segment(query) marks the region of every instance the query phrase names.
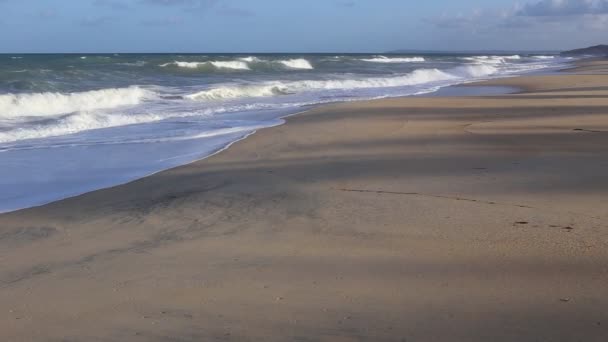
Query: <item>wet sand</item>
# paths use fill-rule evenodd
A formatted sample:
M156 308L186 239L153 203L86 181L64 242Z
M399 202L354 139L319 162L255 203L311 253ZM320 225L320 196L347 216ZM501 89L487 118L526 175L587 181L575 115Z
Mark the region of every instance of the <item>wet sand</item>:
M208 159L153 175L132 183L0 216L0 340L7 341L587 341L608 341L608 74L608 62L596 61L570 74L523 77L492 81L485 84L526 89L520 94L461 97L404 98L330 105L288 118L288 124L263 130Z

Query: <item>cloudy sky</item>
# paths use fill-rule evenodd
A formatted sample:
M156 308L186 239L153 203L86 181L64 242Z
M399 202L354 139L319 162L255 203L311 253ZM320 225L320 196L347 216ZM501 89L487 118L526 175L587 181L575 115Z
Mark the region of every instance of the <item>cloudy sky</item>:
M283 52L374 52L399 49L466 50L500 49L511 50L560 50L608 42L608 0L385 0L0 0L0 52Z

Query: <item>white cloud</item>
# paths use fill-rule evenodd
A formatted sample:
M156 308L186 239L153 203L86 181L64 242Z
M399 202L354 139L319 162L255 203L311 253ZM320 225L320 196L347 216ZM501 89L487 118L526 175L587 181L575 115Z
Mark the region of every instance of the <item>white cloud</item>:
M513 0L513 5L500 8L490 7L459 12L446 13L424 20L435 27L434 39L438 41L447 41L456 46L476 47L483 46L501 49L556 50L606 43L608 28L608 0L522 0L518 3Z
M511 8L495 9L481 9L472 10L467 13L447 14L425 20L440 28L454 28L489 31L500 29L548 29L560 25L564 28L579 30L608 30L608 0L539 0L522 5L514 4Z
M516 14L524 16L534 16L538 17L543 16L570 16L591 15L595 15L608 13L608 0L543 0L527 4Z

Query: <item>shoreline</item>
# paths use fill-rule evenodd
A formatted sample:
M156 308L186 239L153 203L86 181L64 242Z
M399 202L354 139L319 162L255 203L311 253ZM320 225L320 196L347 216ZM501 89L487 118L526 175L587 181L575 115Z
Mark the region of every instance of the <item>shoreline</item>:
M40 206L0 215L0 264L0 331L5 340L66 340L199 341L203 340L426 341L506 341L569 340L602 341L608 336L608 298L606 294L608 250L608 153L605 148L608 141L608 75L557 74L492 80L501 87L521 83L532 91L520 94L454 97L408 97L325 105L285 119L286 124L264 129L210 157L131 182ZM608 62L597 62L593 67L608 71Z
M494 85L492 81L510 78L528 77L528 73L523 75L507 76L477 81L472 81L445 86L433 91L420 94L415 94L375 99L360 99L352 101L340 101L303 106L301 110L296 111L276 118L284 122L277 125L282 125L286 123L286 119L292 116L303 114L309 111L336 104L357 102L380 101L393 98L428 97L450 97L481 96L502 95L520 93L526 90L517 86L510 85L506 86L498 85ZM1 215L43 206L52 203L84 195L88 193L101 190L115 187L125 185L143 178L150 177L162 172L185 165L202 161L226 150L236 143L247 138L256 133L261 129L257 129L240 138L228 143L223 147L209 154L202 157L183 164L161 169L126 181L108 186L76 193L41 203L27 206L15 209L0 210ZM557 72L577 69L578 60L574 65L567 66L557 70ZM275 127L276 125L261 128L263 129Z

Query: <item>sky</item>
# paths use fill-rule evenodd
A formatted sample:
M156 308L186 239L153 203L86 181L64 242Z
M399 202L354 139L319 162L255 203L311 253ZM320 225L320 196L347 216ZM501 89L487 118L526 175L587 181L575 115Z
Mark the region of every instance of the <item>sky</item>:
M563 50L608 42L608 0L358 0L0 0L0 53L59 52L336 52L379 52L399 49L456 51L469 50Z

